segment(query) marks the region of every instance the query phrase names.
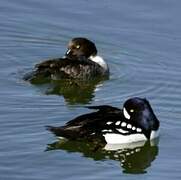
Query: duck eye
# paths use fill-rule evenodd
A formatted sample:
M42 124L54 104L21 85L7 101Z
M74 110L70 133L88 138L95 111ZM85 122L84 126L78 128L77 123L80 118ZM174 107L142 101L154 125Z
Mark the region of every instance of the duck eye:
M79 49L80 47L80 45L76 45L76 49Z
M133 113L134 111L134 109L131 109L130 112Z

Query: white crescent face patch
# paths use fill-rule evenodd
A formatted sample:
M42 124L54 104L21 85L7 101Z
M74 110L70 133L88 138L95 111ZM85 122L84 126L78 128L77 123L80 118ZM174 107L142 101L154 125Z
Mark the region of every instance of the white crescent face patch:
M126 119L130 119L130 115L129 114L125 108L123 108L123 112L124 116Z

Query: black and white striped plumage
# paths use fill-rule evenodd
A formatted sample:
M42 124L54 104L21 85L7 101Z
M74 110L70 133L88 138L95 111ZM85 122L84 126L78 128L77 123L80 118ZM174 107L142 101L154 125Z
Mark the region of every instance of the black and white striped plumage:
M97 50L95 44L89 40L85 38L75 38L70 41L68 45L68 49L64 57L60 58L52 59L45 61L42 62L36 65L35 64L35 69L31 72L26 74L24 78L25 80L29 80L32 83L42 79L51 80L57 80L69 78L70 79L91 79L99 77L108 77L109 73L109 69L108 66L104 60L99 56L97 56Z
M90 139L99 138L105 140L106 143L111 144L117 144L134 142L138 141L149 140L158 137L159 122L154 113L149 103L146 99L139 98L135 97L137 98L132 98L127 100L124 104L123 110L110 106L93 106L88 108L97 109L98 111L87 114L82 115L66 123L65 126L57 127L48 126L48 130L52 131L56 136L63 137L69 139Z

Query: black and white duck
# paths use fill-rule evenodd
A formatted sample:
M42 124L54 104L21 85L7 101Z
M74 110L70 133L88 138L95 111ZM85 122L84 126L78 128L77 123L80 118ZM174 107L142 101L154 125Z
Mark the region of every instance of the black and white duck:
M87 108L98 110L97 111L79 116L72 120L68 122L63 126L57 127L49 126L46 128L57 136L72 140L80 140L87 139L85 140L101 139L108 144L119 144L150 140L157 138L159 135L159 121L155 115L148 100L141 98L135 97L127 100L124 104L123 109L121 109L107 105L99 106L91 106Z

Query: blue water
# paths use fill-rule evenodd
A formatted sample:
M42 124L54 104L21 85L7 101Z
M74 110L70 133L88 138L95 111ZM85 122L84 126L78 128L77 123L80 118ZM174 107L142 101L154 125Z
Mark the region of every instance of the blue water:
M73 180L114 179L159 179L181 179L181 142L180 138L181 124L181 50L181 30L180 12L181 2L174 0L170 1L166 0L138 1L131 0L123 1L118 0L112 1L104 0L100 1L90 0L67 1L59 0L44 1L26 0L1 0L0 5L0 84L0 143L0 179L4 180L63 179ZM113 155L107 154L102 150L95 151L86 144L74 144L56 145L56 138L45 129L45 125L61 125L78 115L88 112L83 106L89 104L95 105L106 104L121 107L124 101L131 96L147 97L161 123L161 135L157 146L143 146L138 153L133 154L132 159L126 158L126 166L113 151ZM51 86L34 86L22 80L23 74L33 67L37 63L45 59L63 56L69 39L78 36L87 37L96 43L99 53L105 58L109 65L111 74L110 80L97 84L91 91L89 98L81 102L79 98L72 101L71 97L54 93L49 95L45 92L51 89ZM139 169L133 171L126 171L129 166ZM129 152L119 152L121 157Z

